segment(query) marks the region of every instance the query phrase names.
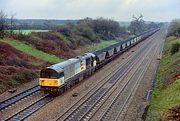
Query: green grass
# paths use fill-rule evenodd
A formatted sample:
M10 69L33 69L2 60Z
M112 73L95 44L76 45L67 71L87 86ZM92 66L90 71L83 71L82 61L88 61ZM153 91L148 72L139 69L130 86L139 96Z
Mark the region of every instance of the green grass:
M37 49L31 45L26 44L17 40L5 39L4 40L0 40L1 41L5 42L9 44L19 50L25 53L33 56L43 60L45 61L54 62L52 63L57 63L63 61L63 59L51 54L46 53Z
M31 33L34 32L48 32L50 30L13 30L14 33L21 33L26 35Z
M170 54L171 48L174 43L180 43L180 37L179 39L175 37L168 37L166 41L166 43L164 47L164 56L166 57L170 56Z
M180 39L174 38L175 37L170 37L166 39L164 47L163 56L163 57L160 62L160 66L156 79L157 79L156 86L154 90L152 98L148 112L147 121L159 121L160 117L165 113L171 108L177 105L180 105L180 79L178 80L173 81L174 80L167 80L166 76L167 77L170 77L170 75L173 75L173 78L175 73L173 73L179 69L180 67L180 52L174 53L176 54L171 55L170 51L173 43L179 42L180 44ZM171 84L169 83L168 85L167 81L172 81L172 83ZM178 72L180 73L179 70Z
M4 40L0 40L1 41L5 42L9 44L19 50L25 53L33 56L43 60L51 62L56 63L64 61L65 60L54 55L46 53L37 49L31 45L23 43L23 42L17 40L5 39ZM108 41L101 41L100 43L96 43L91 45L86 46L88 47L82 48L82 49L81 53L90 52L98 50L106 47L113 44L117 43L117 41L115 40L110 40Z
M174 53L176 54L171 55L171 49L173 44L177 42L180 43L180 39L174 38L175 37L171 37L167 38L165 43L164 45L163 58L160 62L160 67L157 77L158 80L161 80L157 82L160 83L164 80L163 76L168 74L172 72L171 71L173 67L172 68L173 64L175 64L179 59L180 61L180 52ZM176 68L178 66L177 64Z
M161 115L162 115L166 112L171 108L175 106L180 105L180 79L178 80L177 80L167 87L168 88L162 89L160 90L156 89L152 100L151 103L151 105L148 111L148 114L147 121L159 121Z
M111 40L107 41L102 41L99 43L95 43L91 45L89 45L82 51L85 52L90 52L98 50L109 46L117 43L117 41L115 40Z
M119 22L120 26L123 27L128 28L130 26L130 22Z

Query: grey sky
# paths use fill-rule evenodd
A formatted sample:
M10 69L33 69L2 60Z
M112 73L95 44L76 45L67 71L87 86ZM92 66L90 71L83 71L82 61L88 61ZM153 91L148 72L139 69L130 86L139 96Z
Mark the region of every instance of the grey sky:
M159 21L169 21L172 19L176 18L180 18L180 0L0 0L0 9L2 9L7 13L10 15L12 13L16 13L16 18L34 18L41 19L39 18L46 19L76 19L88 17L94 18L99 17L111 18L117 20L123 21L127 20L131 20L133 14L138 16L141 12L144 16L145 21L146 20Z

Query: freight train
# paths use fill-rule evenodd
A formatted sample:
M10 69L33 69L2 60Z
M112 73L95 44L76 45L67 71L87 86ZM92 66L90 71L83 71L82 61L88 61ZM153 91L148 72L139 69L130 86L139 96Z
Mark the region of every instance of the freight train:
M78 83L85 78L91 75L96 71L98 70L106 64L108 63L116 57L120 55L127 50L145 39L153 34L159 30L160 29L154 29L145 32L136 36L120 42L118 43L102 49L91 53L86 53L83 55L78 56L67 60L63 62L52 65L41 70L40 74L39 83L41 90L47 93L53 94L57 94L61 93L70 88L74 85Z

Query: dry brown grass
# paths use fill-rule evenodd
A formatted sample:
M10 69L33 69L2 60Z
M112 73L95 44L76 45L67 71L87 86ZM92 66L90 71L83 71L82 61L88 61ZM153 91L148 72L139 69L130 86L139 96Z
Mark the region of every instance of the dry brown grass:
M43 67L47 66L49 63L38 59L34 57L27 55L7 44L2 42L0 42L0 93L1 93L6 90L16 86L25 82L31 81L32 80L38 77L38 71Z

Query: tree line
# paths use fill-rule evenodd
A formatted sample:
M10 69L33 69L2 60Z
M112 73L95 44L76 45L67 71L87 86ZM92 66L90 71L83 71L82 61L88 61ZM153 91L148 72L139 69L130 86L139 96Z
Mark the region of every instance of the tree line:
M55 24L51 24L48 20L43 23L44 24L28 23L18 23L15 18L15 15L11 15L8 20L7 18L8 16L7 15L2 9L0 12L0 38L4 38L4 36L13 34L13 30L36 29L48 30L52 30L60 32L66 35L67 36L69 36L73 34L78 34L86 37L91 40L100 39L107 40L111 39L115 39L123 34L126 34L129 30L131 34L135 35L143 32L147 30L152 28L156 28L161 26L161 23L156 23L152 22L147 24L143 19L143 16L141 15L138 17L133 16L133 20L131 21L129 26L128 28L120 26L119 22L115 21L111 19L106 19L101 17L96 19L88 18L83 19L76 22L69 23L61 25Z
M119 23L113 20L109 19L106 19L101 17L96 19L88 18L87 18L80 20L75 24L69 23L69 24L57 26L54 28L53 29L61 33L62 33L67 36L70 36L74 34L83 36L93 41L98 41L99 39L106 40L114 39L121 35L122 34L126 32L125 28L120 26Z

